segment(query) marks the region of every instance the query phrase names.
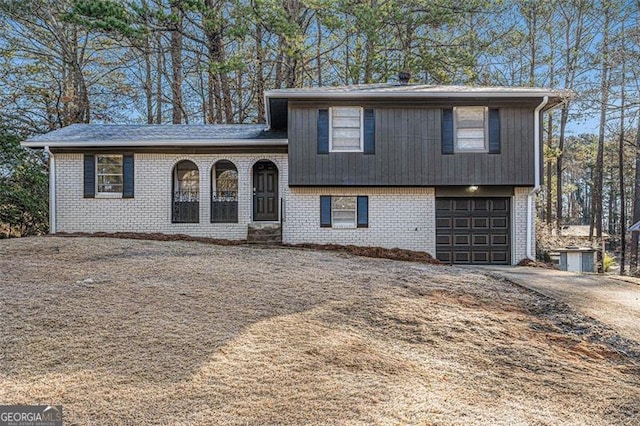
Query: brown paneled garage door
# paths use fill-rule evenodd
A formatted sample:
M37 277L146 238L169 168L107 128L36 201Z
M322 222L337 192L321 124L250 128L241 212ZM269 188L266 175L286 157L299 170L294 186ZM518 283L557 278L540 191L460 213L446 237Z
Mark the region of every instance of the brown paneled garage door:
M464 264L510 264L510 198L491 198L436 198L436 246L437 258L445 263Z

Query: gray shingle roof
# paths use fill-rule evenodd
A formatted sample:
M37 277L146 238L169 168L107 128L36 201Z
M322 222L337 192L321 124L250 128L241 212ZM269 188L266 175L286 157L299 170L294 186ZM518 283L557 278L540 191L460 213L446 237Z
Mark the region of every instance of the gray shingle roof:
M346 95L365 96L413 95L426 97L447 95L453 97L473 96L522 97L531 96L535 97L542 96L557 96L562 97L571 96L572 92L567 90L558 90L540 87L512 87L490 86L450 86L423 84L380 83L378 84L359 84L344 86L311 87L270 90L266 92L267 97L287 97L308 95L313 96L320 96L324 95L333 96Z
M42 147L48 145L67 145L74 146L79 145L112 146L137 144L146 145L175 143L177 145L188 145L192 144L205 145L209 143L213 145L227 141L240 144L244 141L255 144L262 142L266 144L274 144L278 141L286 143L286 135L267 131L266 125L246 124L216 125L122 125L100 124L74 124L61 129L27 139L22 145L33 147Z
M267 91L265 96L274 98L281 97L285 98L312 97L345 97L349 96L356 97L401 97L405 96L418 97L467 97L471 96L490 97L540 97L547 96L557 98L564 98L572 96L571 91L546 88L526 87L455 86L417 84L380 83L382 84L368 84L339 86L281 89Z

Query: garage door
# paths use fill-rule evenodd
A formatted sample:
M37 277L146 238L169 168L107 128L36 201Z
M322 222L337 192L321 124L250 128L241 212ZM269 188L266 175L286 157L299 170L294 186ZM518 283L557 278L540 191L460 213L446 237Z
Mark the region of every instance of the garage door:
M510 198L436 198L436 248L437 258L445 263L464 264L510 264Z

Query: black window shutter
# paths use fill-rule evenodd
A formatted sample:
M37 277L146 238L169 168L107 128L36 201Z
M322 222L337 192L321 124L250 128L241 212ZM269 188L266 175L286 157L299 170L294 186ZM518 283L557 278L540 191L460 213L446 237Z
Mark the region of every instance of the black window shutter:
M442 154L454 154L454 136L453 113L453 109L443 109L442 113L441 134Z
M368 227L368 196L357 196L357 228L364 228Z
M375 154L375 115L373 109L364 109L364 154Z
M317 154L329 154L329 113L328 109L321 109L318 111L317 128Z
M95 156L91 154L84 154L84 198L95 198Z
M123 157L123 191L122 198L134 198L134 154L124 154Z
M489 109L488 142L489 140L489 154L499 154L501 149L500 136L500 118L498 109Z
M320 196L320 227L331 227L332 223L331 218L331 196Z

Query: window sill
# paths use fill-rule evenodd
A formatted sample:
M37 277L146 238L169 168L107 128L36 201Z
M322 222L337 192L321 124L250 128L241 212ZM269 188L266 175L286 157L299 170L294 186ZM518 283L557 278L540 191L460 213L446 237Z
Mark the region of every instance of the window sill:
M334 150L332 149L328 152L333 153L362 153L365 151L362 149L342 150Z
M335 229L357 229L357 225L355 224L335 224L330 228Z
M123 194L121 193L96 193L95 196L95 198L109 199L119 199L123 198Z

